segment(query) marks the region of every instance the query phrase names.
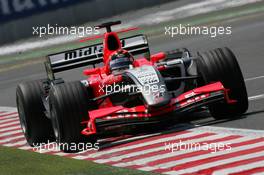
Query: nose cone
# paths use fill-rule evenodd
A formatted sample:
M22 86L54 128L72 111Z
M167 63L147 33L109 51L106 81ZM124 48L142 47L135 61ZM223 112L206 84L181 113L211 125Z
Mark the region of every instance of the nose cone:
M152 85L152 87L155 86L157 87L153 88L157 90L154 90L146 92L142 92L142 95L144 99L145 106L150 110L158 110L156 109L164 106L170 103L171 96L167 91L165 84L155 84L157 85ZM158 87L160 88L155 88Z
M142 95L143 99L143 101L146 107L151 110L155 108L161 107L168 104L170 102L171 96L168 92L168 91L162 76L161 75L156 69L155 67L151 66L144 66L129 70L127 72L129 77L134 81Z

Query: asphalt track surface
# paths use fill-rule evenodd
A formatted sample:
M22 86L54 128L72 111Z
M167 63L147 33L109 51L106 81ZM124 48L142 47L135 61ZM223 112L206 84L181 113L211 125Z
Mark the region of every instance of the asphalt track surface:
M197 120L191 121L192 124L199 125L210 125L236 128L251 129L257 129L264 130L264 99L262 95L264 92L264 77L260 77L264 75L263 63L264 57L263 49L264 47L264 20L263 22L264 13L241 18L234 21L219 22L218 25L227 26L232 26L232 35L225 35L214 38L207 36L195 35L197 36L180 36L176 38L172 38L164 35L152 38L149 42L152 53L184 47L189 48L194 53L198 51L203 51L220 47L228 46L233 50L237 57L245 78L249 97L253 97L250 101L249 109L243 118L231 121L216 121L210 116ZM45 78L45 72L43 64L35 64L33 65L24 67L13 70L0 73L0 106L6 106L15 107L15 91L17 84L24 81ZM81 75L82 68L62 73L58 75L70 81L72 80L85 79L85 77ZM189 122L187 120L183 122ZM195 115L193 118L196 119Z

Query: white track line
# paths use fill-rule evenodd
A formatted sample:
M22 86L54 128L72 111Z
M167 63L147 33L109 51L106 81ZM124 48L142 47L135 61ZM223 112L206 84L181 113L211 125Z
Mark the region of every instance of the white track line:
M182 139L182 138L194 136L199 134L206 133L204 132L200 132L202 133L196 132L198 133L190 132L188 133L182 134L174 136L170 136L163 138L158 139L146 142L135 145L133 145L125 147L113 149L105 151L102 151L89 155L90 158L94 158L109 154L116 153L114 152L124 151L132 149L141 147L158 143L165 142L177 139Z
M51 149L51 150L43 148L42 149L35 147L37 148L32 148L34 151L35 152L43 154L48 153L55 153L59 151L58 149Z
M8 111L4 111L0 110L0 112L3 112L1 113L0 114L0 119L1 117L2 119L5 114L7 116L17 114L15 115L19 114L16 112Z
M125 167L133 165L140 165L148 163L154 161L167 158L173 157L190 153L195 152L200 150L190 149L187 149L189 150L185 150L179 151L166 153L166 154L149 157L141 159L134 160L130 162L124 163L120 162L122 163L115 164L112 166ZM252 138L242 137L244 138L238 138L231 140L225 142L221 141L221 144L230 144L239 143L245 141L252 140ZM203 156L210 155L212 154L215 155L215 153L204 153ZM195 143L196 142L189 141L189 143ZM182 142L187 144L188 144L188 142ZM224 136L220 137L218 138L223 138ZM216 143L218 143L217 141ZM199 149L201 150L203 149ZM174 162L176 162L175 160Z
M158 10L157 12L144 15L139 18L136 18L129 22L125 25L122 24L122 28L132 27L130 26L150 25L157 24L157 23L169 21L173 19L181 19L186 17L193 16L219 10L228 8L233 7L241 6L247 4L262 1L260 0L235 0L235 2L228 0L204 0L200 2L189 3L186 5L169 9L165 11ZM58 44L66 43L70 41L74 41L78 39L78 36L74 35L65 35L61 36L51 37L46 40L41 39L37 39L33 41L27 40L22 43L18 43L7 45L0 47L0 55L3 55L15 53L22 52L34 49L39 48L50 46ZM152 17L155 16L155 18Z
M1 133L0 132L0 137L3 137L16 134L21 133L23 132L20 130L16 130L14 131L7 132Z
M145 149L141 151L133 152L128 154L124 154L117 156L106 159L99 159L94 162L98 163L102 163L113 162L121 161L123 159L129 158L133 157L150 153L160 151L165 150L165 142L162 146L149 149ZM225 136L219 135L213 135L209 136L196 139L192 139L187 141L183 141L183 143L187 144L201 142L205 142L209 140L222 138ZM172 141L174 144L173 140ZM180 139L182 139L181 137ZM171 155L171 152L170 153Z
M260 147L258 146L263 146L264 143L263 142L260 142L252 144L248 145L245 145L233 148L229 151L225 150L216 152L216 153L200 155L175 161L168 162L160 164L159 164L155 166L148 167L148 169L154 170L159 169L163 169L170 168L176 166L177 166L193 161L199 161L199 160L212 157L225 155L239 151L247 150L253 148ZM173 174L180 174L184 173L191 172L194 170L194 165L193 167L186 169L177 171L177 173L174 172ZM144 170L145 167L141 168L140 169L140 170ZM220 162L223 161L222 159ZM218 164L213 164L216 165Z
M11 142L13 140L24 138L24 134L23 134L16 136L12 137L2 140L0 140L0 144L5 143Z
M261 173L255 173L251 175L264 175L264 172L259 172Z
M25 150L32 150L32 147L25 145L24 146L18 147L18 149Z
M3 116L5 117L0 117L0 121L3 119L7 119L14 118L18 119L18 114L12 114L14 115Z
M0 111L8 111L9 113L16 112L17 112L17 108L15 107L0 107Z
M247 99L250 101L264 99L264 94L260 94L258 95L252 96ZM245 82L251 81L255 80L264 79L264 76L256 76L258 77L253 77L244 79Z
M133 137L124 139L118 140L113 143L117 144L122 144L122 143L134 141L143 139L145 138L157 136L163 134L161 133L152 133L154 134L149 134L138 136ZM100 139L102 140L98 140L98 142L102 142L106 139ZM106 147L108 147L108 145L111 146L111 142L110 144L106 144ZM85 151L83 152L79 152L82 153L87 152Z
M3 119L5 120L0 119L0 124L12 121L18 120L18 118L10 118L6 119Z
M83 160L87 158L87 156L77 155L79 156L75 156L72 158L79 160Z
M1 129L0 128L0 133L3 132L16 129L20 129L22 127L20 125L16 125L18 126L9 127Z
M21 123L19 121L15 121L13 122L2 124L0 125L0 129L1 128L12 125L17 124L19 125Z
M68 155L68 153L60 152L56 152L58 153L53 153L53 155L64 156Z
M3 144L3 146L11 147L18 146L23 146L28 143L27 142L26 140L21 140L23 141L19 141L14 143Z
M212 174L214 175L227 175L232 173L236 173L248 170L255 168L262 167L264 167L264 161L260 161L256 162L248 164L235 167L230 168L217 171Z
M264 151L261 152L251 153L244 155L231 158L223 160L215 161L205 164L204 164L190 168L180 171L170 171L163 174L178 174L189 173L193 173L202 170L208 169L213 167L227 164L240 161L257 157L264 156Z
M258 77L246 78L245 81L247 81L245 82L254 80L263 79L264 77L264 76L256 76Z
M233 3L235 2L228 0L212 0L208 1L204 0L206 1L194 2L196 3L190 3L184 6L179 7L172 9L168 9L165 11L157 12L144 16L141 17L140 20L132 21L131 23L136 25L137 27L139 24L144 25L150 25L168 21L175 19L183 18L200 14L208 13L213 11L217 11L222 9L244 5L250 3L258 2L260 0L234 0L237 2ZM152 17L155 16L155 18Z
M250 101L262 99L264 99L264 94L259 94L261 95L252 96L248 98L249 100Z
M189 130L191 131L195 131L199 130L201 132L211 132L215 133L222 134L238 135L244 136L259 137L264 137L264 130L245 129L237 128L229 128L217 126L203 126L195 125L199 127L196 127Z

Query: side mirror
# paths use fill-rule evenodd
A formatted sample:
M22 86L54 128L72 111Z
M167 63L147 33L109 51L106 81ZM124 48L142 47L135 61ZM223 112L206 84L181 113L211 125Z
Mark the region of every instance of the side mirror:
M88 76L94 74L100 73L100 68L95 68L91 69L87 69L83 71L83 74Z

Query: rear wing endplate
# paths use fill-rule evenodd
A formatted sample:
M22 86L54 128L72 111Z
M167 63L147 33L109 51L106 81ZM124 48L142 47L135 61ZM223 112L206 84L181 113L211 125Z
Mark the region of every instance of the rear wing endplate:
M51 81L55 79L55 75L53 74L60 72L76 68L85 66L98 64L103 62L103 44L101 43L84 47L76 49L49 55L46 58L45 66L48 77ZM146 58L150 56L150 51L149 49L147 37L144 35L135 35L135 36L123 38L121 40L122 48L128 51L133 55L145 54Z

